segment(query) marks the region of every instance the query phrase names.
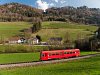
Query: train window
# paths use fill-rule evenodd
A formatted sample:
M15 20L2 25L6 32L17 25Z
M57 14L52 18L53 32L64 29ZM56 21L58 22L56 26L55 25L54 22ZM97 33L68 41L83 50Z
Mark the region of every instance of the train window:
M59 53L56 53L56 55L59 55Z
M74 51L73 54L75 53Z
M46 54L41 54L42 57L46 56L44 55Z
M64 54L67 54L67 52L64 52Z
M53 55L51 54L50 52L49 56Z
M70 52L67 52L67 54L70 54Z
M62 55L62 52L60 52L60 55Z
M54 55L56 54L51 54Z
M72 54L72 52L69 53Z

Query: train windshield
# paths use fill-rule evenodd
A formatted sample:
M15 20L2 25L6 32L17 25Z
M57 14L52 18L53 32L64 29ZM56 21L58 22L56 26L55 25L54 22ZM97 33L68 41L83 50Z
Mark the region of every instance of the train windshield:
M41 57L45 57L45 54L41 54Z

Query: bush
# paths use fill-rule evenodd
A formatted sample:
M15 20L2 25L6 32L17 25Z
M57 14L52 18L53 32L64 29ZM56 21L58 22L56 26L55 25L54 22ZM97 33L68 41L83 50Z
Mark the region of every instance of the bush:
M40 52L42 50L48 50L48 47L46 46L36 46L22 45L0 45L0 53L21 53L34 52Z
M75 48L79 48L81 50L90 50L90 44L89 39L85 38L86 39L80 39L75 41Z

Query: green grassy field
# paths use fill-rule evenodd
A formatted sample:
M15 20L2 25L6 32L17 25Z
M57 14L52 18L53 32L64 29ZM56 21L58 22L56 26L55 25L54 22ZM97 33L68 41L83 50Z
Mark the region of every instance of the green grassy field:
M20 30L31 27L31 24L27 22L0 22L0 38L7 38L11 37L20 33Z
M0 64L7 63L13 63L20 62L33 61L39 61L40 55L40 53L38 52L36 53L16 53L4 54L0 54Z
M81 38L93 36L91 35L95 33L93 32L97 30L97 27L95 26L80 25L76 24L71 24L70 22L70 24L62 22L43 22L42 25L43 30L42 28L39 32L38 32L34 34L31 34L34 36L38 34L39 35L42 37L42 41L46 41L51 37L60 37L64 38L67 32L70 34L69 36L72 41L73 39L73 41L81 37ZM12 36L16 35L20 33L19 31L25 28L29 28L31 25L30 23L24 22L0 22L0 39L3 38L8 38ZM9 63L23 62L30 61L38 61L40 56L40 55L39 51L38 53L16 53L4 54L0 54L0 64ZM47 66L47 67L32 68L31 67L29 72L28 68L25 68L25 72L27 72L30 74L24 73L23 72L24 70L23 69L21 70L23 71L17 72L21 69L13 70L2 71L0 71L0 75L10 75L12 71L13 71L15 72L12 72L16 74L12 74L13 75L20 75L20 72L21 72L21 75L26 74L29 75L38 74L42 75L44 70L42 70L43 69L41 68L46 69L46 74L43 75L45 75L49 74L53 75L53 71L54 73L55 75L57 71L58 72L57 74L59 75L59 73L58 71L60 70L56 70L55 71L55 72L52 70L50 73L49 70L51 69L47 69L51 66ZM41 50L45 48L41 47L37 47L39 48L35 47L35 48L30 47L30 48L26 46L18 46L20 47L14 46L0 45L0 51L1 53L17 51L19 52L23 52L26 48L27 49L26 52L28 51L30 52L31 50L31 52L35 50ZM81 55L93 54L97 52L81 52ZM71 70L71 67L70 67L66 64L62 65L64 66L68 66ZM56 66L55 68L59 67L59 65L61 65L60 63L57 67L57 65L54 66ZM37 69L39 69L40 71L40 73L38 73ZM80 35L80 37L76 37L79 35ZM65 73L64 71L64 75L66 75ZM74 64L75 63L71 64L74 65ZM78 68L77 65L76 68ZM78 72L76 75L78 74L79 75ZM70 62L69 64L71 65ZM63 68L66 69L68 68ZM32 70L32 74L31 72ZM74 69L73 70L74 72ZM68 73L69 75L69 72Z
M32 61L39 61L40 56L40 52L36 52L38 53L16 53L4 54L0 54L0 64L9 63L21 62ZM98 52L81 52L81 55L85 55L97 53Z
M87 35L87 37L91 36L91 33L92 35L94 31L98 29L96 28L98 27L94 26L85 25L73 23L58 22L43 22L42 24L42 28L44 28L35 34L32 35L34 36L38 34L41 36L43 41L45 41L49 39L51 37L56 37L54 36L58 37L56 36L61 37L65 37L63 36L67 33L65 32L69 32L71 39L73 40L77 39L77 35L80 34L81 37L86 37ZM0 22L0 38L4 38L5 39L18 34L20 33L20 30L27 28L28 28L33 25L27 22ZM49 34L51 35L48 35Z
M56 21L52 22L54 21L50 22L46 21L48 22L43 22L42 24L42 28L52 28L50 29L55 28L59 28L57 29L62 28L66 28L70 29L68 28L73 29L82 29L92 31L96 31L94 30L98 27L94 26L87 25L81 24L73 23L59 22Z
M98 27L94 26L85 25L73 23L58 22L43 22L42 24L42 28L44 28L35 34L32 35L34 36L38 34L41 36L43 41L45 41L49 39L51 37L63 37L64 39L64 34L65 36L67 31L69 33L72 40L78 39L77 38L78 34L80 34L80 37L86 37L87 35L87 37L91 36L91 33L92 35L94 31L98 29L96 28ZM8 38L12 36L16 35L20 33L20 30L27 28L28 28L33 25L29 24L31 23L25 22L0 22L0 38ZM49 34L51 35L48 35Z
M84 75L100 75L100 56L95 56L97 57L93 57L85 59L70 61L65 63L51 64L41 66L33 67L28 67L18 68L6 70L2 70L0 71L0 75L81 75L79 74Z
M69 33L70 40L74 40L73 41L79 38L89 37L93 35L94 33L94 31L96 31L98 27L94 26L85 25L79 24L70 23L69 25L69 23L61 22L44 22L43 21L42 26L43 29L38 32L32 35L34 36L38 35L37 34L41 36L43 41L47 41L50 37L60 37L64 38L67 32L68 33Z

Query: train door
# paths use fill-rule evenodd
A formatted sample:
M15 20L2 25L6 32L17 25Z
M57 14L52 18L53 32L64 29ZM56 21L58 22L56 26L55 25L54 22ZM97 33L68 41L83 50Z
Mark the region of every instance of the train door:
M45 53L45 59L48 60L48 53Z

